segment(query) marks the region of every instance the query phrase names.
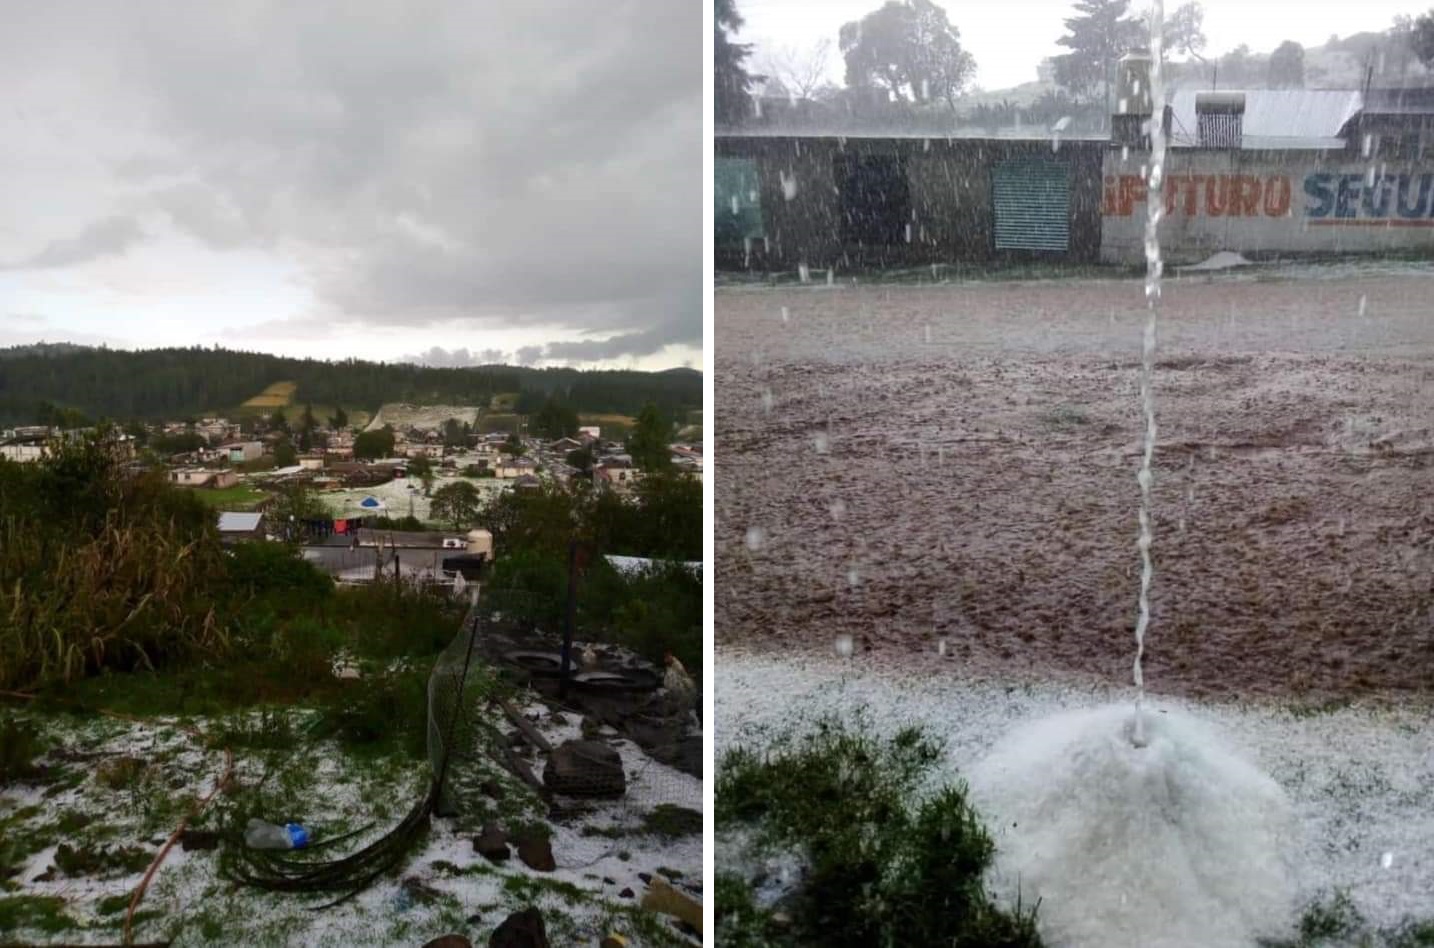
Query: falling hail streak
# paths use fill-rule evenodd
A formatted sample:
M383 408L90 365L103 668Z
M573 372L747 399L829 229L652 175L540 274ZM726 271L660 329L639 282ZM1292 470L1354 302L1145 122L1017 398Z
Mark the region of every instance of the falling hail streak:
M1133 741L1137 747L1146 744L1143 711L1144 689L1142 665L1145 635L1149 624L1149 590L1153 576L1151 506L1153 479L1152 465L1157 433L1153 387L1159 304L1163 267L1157 227L1163 215L1163 169L1166 147L1164 128L1164 93L1161 79L1163 19L1163 0L1156 0L1150 14L1151 59L1150 90L1152 108L1150 125L1151 157L1148 169L1148 196L1144 246L1147 265L1145 288L1147 316L1143 342L1142 370L1140 387L1145 420L1145 436L1143 456L1137 479L1140 487L1139 530L1138 545L1142 566L1139 594L1139 609L1135 632L1136 648L1133 671L1136 694Z

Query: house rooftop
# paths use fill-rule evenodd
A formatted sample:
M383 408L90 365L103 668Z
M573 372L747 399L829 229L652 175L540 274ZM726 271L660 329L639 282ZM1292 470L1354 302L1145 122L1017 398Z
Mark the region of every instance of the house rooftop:
M425 549L440 549L445 547L445 540L450 541L457 540L466 550L466 541L461 534L432 531L408 531L366 528L360 528L359 533L359 546L377 546L381 541L384 545L398 548Z
M954 128L943 123L927 120L904 126L861 126L838 123L804 126L796 123L770 126L716 129L713 137L717 140L767 139L913 140L933 142L950 141L994 141L1018 143L1033 142L1049 143L1056 137L1062 142L1106 142L1109 136L1103 134L1076 132L1063 132L1058 135L1042 127L1033 126L1028 129L992 131L976 128Z
M238 532L250 532L257 530L262 520L263 514L256 512L219 512L218 528L221 533Z
M1242 124L1242 150L1281 149L1341 149L1345 144L1346 125L1363 109L1363 95L1357 90L1255 89L1243 92L1245 107ZM1169 100L1172 116L1170 144L1176 147L1200 147L1195 98L1206 89L1185 88L1174 91Z

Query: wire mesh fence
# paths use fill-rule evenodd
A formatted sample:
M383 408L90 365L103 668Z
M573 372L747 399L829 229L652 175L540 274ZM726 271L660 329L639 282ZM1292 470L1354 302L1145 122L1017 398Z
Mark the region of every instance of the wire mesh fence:
M563 845L563 863L583 865L621 847L612 840L629 833L694 834L700 837L701 789L701 729L689 706L696 693L675 695L650 663L626 650L574 634L570 687L561 687L561 637L551 630L562 614L530 591L484 588L467 614L462 631L439 658L430 677L429 749L435 778L440 781L436 812L475 829L506 808L511 814L515 802L493 800L498 767L525 784L545 817L582 823L585 831L569 834ZM495 698L494 674L528 685L509 698Z
M602 661L575 674L566 693L546 667L534 668L534 653L556 668L561 661L548 649L554 612L541 596L519 590L486 590L459 582L443 594L465 596L470 604L459 630L435 661L427 682L426 734L430 779L428 790L391 829L371 825L299 852L237 849L229 861L229 877L268 890L334 896L331 905L349 899L407 857L434 816L445 819L451 833L474 833L492 826L538 834L548 843L552 868L571 869L592 866L632 845L623 836L663 836L701 866L701 728L690 710L688 692L663 679L650 664L623 649L578 639L573 646L592 653L601 647ZM329 855L351 846L360 847L342 856Z

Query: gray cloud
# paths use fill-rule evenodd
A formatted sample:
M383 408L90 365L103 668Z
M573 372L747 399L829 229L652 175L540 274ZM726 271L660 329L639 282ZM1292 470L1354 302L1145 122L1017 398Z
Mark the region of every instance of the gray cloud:
M145 235L136 221L129 217L113 216L94 222L74 237L53 241L32 256L10 264L0 269L44 269L66 267L84 263L103 257L120 254L143 239Z
M457 319L558 327L603 336L603 342L563 343L561 359L649 354L656 342L701 345L701 170L701 4L668 0L626 0L600 5L540 0L525 3L385 2L229 3L219 15L211 6L150 2L103 5L61 0L20 6L0 38L0 82L17 84L30 126L56 114L79 151L105 157L116 204L141 217L156 211L214 251L261 247L300 265L320 304L308 318L391 327L428 326ZM137 238L114 230L108 244L46 247L36 256L57 267L84 259L85 249L125 248Z
M639 356L648 355L659 351L668 345L687 341L676 324L667 323L650 330L616 335L602 340L586 340L554 342L548 345L546 354L549 359L577 362L610 360L630 355Z
M448 350L438 346L433 346L426 353L405 355L400 358L400 362L437 367L445 367L450 368L502 364L510 361L509 354L500 349L490 348L471 352L465 347Z
M514 355L514 360L518 365L525 366L531 366L538 362L543 356L543 347L534 345L521 347L517 349Z

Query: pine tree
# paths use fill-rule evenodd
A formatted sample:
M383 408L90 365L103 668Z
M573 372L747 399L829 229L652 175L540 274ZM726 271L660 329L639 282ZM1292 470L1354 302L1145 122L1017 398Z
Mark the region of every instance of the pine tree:
M1144 26L1139 20L1128 16L1129 0L1076 0L1074 7L1077 15L1064 21L1068 34L1061 37L1056 42L1072 51L1054 58L1056 81L1075 95L1093 100L1094 93L1099 91L1104 95L1107 115L1111 111L1110 92L1116 64L1120 57L1133 49L1149 45Z

